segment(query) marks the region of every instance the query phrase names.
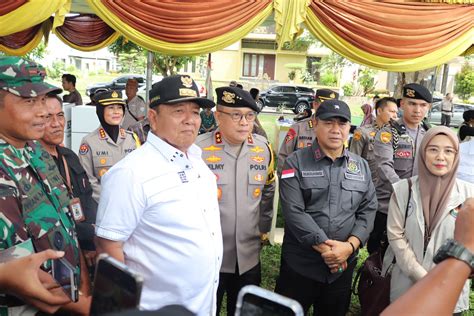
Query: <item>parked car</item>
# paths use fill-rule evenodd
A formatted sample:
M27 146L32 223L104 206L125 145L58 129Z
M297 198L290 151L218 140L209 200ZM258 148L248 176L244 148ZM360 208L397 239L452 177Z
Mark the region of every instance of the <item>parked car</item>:
M464 111L469 110L474 110L474 105L465 104L459 103L455 103L454 106L453 116L451 117L450 126L457 127L463 122L463 115ZM428 119L429 123L437 125L441 125L441 102L439 101L433 103L430 111L428 115Z
M206 97L207 93L205 86L196 81L195 81L199 91L201 97ZM141 97L144 100L146 100L146 84L138 88L137 95ZM161 76L155 76L154 74L153 79L152 86L163 79L163 77ZM124 99L125 97L125 91L123 91Z
M86 90L86 95L90 96L95 93L97 89L105 89L112 90L121 91L125 89L126 83L129 79L133 78L137 79L139 87L146 85L146 80L145 76L141 75L130 74L126 75L123 75L118 77L107 83L98 83L88 86Z
M315 96L315 91L310 88L302 86L286 85L275 85L260 93L259 99L257 103L260 108L266 107L274 107L283 106L292 109L294 113L302 113L307 109L311 109Z

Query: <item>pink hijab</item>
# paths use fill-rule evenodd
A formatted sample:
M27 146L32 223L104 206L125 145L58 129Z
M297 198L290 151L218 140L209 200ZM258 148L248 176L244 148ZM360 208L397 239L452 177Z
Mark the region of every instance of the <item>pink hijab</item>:
M372 108L369 104L365 104L361 106L362 111L363 109L364 116L363 120L360 126L371 125L373 124L374 120L374 118L372 112Z
M419 184L423 210L424 217L428 234L430 235L440 220L444 210L447 204L456 180L456 175L459 163L459 153L456 153L451 170L445 176L436 176L431 173L426 166L426 148L434 137L441 134L446 136L450 139L452 144L456 151L459 151L459 142L457 136L450 128L443 126L438 126L430 129L424 136L420 146L418 158L419 180Z

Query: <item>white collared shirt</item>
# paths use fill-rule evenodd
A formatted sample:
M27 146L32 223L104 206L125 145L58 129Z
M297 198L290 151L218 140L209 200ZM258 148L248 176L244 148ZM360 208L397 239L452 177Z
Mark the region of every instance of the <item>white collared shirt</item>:
M125 263L143 275L145 280L140 305L140 309L155 310L167 305L176 304L182 305L198 315L215 315L216 303L216 294L223 250L217 194L216 178L202 160L200 148L193 144L187 151L187 155L162 140L150 132L146 143L112 167L102 180L102 192L97 217L96 236L111 240L124 242Z
M458 178L469 182L474 184L474 140L469 141L461 143L459 147L459 151L460 157L459 165L457 173Z

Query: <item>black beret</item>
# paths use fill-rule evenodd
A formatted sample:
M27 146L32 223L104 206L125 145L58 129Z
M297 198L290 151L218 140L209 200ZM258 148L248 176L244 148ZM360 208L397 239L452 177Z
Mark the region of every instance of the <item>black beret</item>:
M316 93L315 97L320 99L322 101L334 99L338 99L339 98L339 94L336 92L332 90L328 89L318 89L316 92Z
M125 102L122 98L122 93L119 91L112 90L108 90L106 91L100 92L93 95L93 103L96 105L106 106L111 105L117 104L120 105L125 106Z
M415 83L411 83L406 85L403 87L403 92L402 96L406 98L416 99L420 99L425 101L429 103L432 103L432 96L429 90L425 87L419 84Z
M230 107L247 107L257 112L261 111L260 110L257 105L255 100L252 97L249 92L239 88L235 87L225 86L227 87L220 87L215 89L217 96L217 104L220 105Z
M152 108L161 104L175 104L183 102L194 102L203 108L211 108L215 106L215 103L209 99L200 97L199 90L194 80L190 76L184 75L176 75L167 77L154 84L149 94L150 99L150 103L149 107Z
M317 119L325 120L336 117L338 117L348 120L346 121L351 121L351 114L349 106L344 102L340 100L332 99L333 100L328 100L321 103L317 110L315 115Z

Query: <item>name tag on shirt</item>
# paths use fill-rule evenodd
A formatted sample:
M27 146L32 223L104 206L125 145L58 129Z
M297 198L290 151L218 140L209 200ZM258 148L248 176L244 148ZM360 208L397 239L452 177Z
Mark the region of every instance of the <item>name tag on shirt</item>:
M347 172L345 172L345 175L344 175L346 179L358 181L364 181L365 179L364 175L362 174L355 174Z
M308 178L311 177L324 177L324 173L323 170L318 170L314 171L301 171L302 177Z

